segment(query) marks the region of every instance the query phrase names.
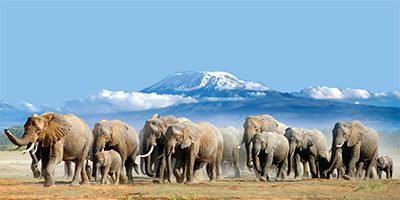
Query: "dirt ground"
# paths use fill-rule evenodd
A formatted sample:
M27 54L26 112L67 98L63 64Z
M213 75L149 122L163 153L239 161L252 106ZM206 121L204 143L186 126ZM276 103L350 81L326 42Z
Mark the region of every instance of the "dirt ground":
M19 152L10 152L0 151L0 199L147 199L256 199L400 199L400 179L388 180L374 180L364 181L358 180L352 181L338 180L310 179L299 181L261 182L255 180L254 176L250 173L245 173L244 178L236 179L229 178L213 183L202 181L194 185L190 185L171 183L153 184L150 179L144 176L136 175L134 183L123 185L110 185L102 186L97 183L93 182L89 185L74 187L69 186L70 181L63 177L63 166L61 163L56 170L56 186L48 188L43 187L43 179L34 179L30 170L30 157Z

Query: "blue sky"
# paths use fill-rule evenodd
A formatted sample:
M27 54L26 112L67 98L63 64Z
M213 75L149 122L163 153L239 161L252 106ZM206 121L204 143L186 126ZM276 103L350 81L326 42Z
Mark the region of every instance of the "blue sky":
M228 71L243 79L263 82L270 88L282 91L298 91L306 87L325 85L342 88L363 88L374 92L400 90L400 1L263 1L236 1L232 3L225 1L214 2L208 1L173 2L139 1L88 1L84 2L72 1L0 1L0 97L14 105L26 101L37 104L59 105L65 100L81 98L97 92L104 88L115 90L138 91L160 80L175 71L208 70Z

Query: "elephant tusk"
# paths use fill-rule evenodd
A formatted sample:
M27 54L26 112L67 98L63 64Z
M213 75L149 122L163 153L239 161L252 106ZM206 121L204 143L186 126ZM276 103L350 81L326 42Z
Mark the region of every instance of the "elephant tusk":
M144 155L140 155L141 158L148 157L150 155L151 155L152 152L154 148L153 144L151 147L151 148L148 153Z
M165 154L161 154L160 156L155 159L159 159L163 157L164 155Z
M238 146L238 149L242 148L240 147L242 146Z
M343 146L344 142L338 145L336 145L337 148L341 148Z
M36 143L31 143L31 144L28 149L24 150L23 149L23 154L24 154L30 151L34 148L35 144Z
M256 155L257 157L259 155L260 151L258 151Z
M37 150L39 145L37 144L39 143L35 143L35 147L32 153L33 154L35 154Z

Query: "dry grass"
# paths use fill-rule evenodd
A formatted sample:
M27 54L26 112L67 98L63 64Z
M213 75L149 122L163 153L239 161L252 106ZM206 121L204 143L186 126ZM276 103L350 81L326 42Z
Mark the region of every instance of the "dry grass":
M112 185L101 186L94 182L89 185L74 187L69 186L69 182L62 178L62 165L57 168L57 179L56 186L48 188L42 186L43 180L38 180L33 178L29 168L30 157L19 152L0 152L0 199L147 199L255 199L400 199L400 180L375 180L363 181L327 180L311 179L300 181L266 182L261 182L255 181L253 175L247 174L245 178L237 179L226 179L212 183L205 181L192 185L163 183L161 184L153 184L150 179L143 176L136 176L134 184L120 185L116 186Z

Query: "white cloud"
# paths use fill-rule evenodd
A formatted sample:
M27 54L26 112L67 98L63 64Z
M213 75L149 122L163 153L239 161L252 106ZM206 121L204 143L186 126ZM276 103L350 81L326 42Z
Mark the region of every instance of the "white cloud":
M30 112L39 112L40 110L39 108L28 102L23 102L25 103L22 103L21 107L26 110Z
M302 90L301 93L305 94L305 95L315 99L366 99L370 98L371 94L366 90L362 89L355 89L349 88L343 89L335 88L324 86L320 86L315 88L314 87L310 87Z
M88 113L110 113L132 111L137 111L151 109L162 108L177 104L188 103L196 103L199 101L196 99L191 97L187 97L180 95L162 95L154 93L128 92L122 91L112 91L104 89L102 91L96 94L89 97L78 100L66 101L63 110L69 112Z

